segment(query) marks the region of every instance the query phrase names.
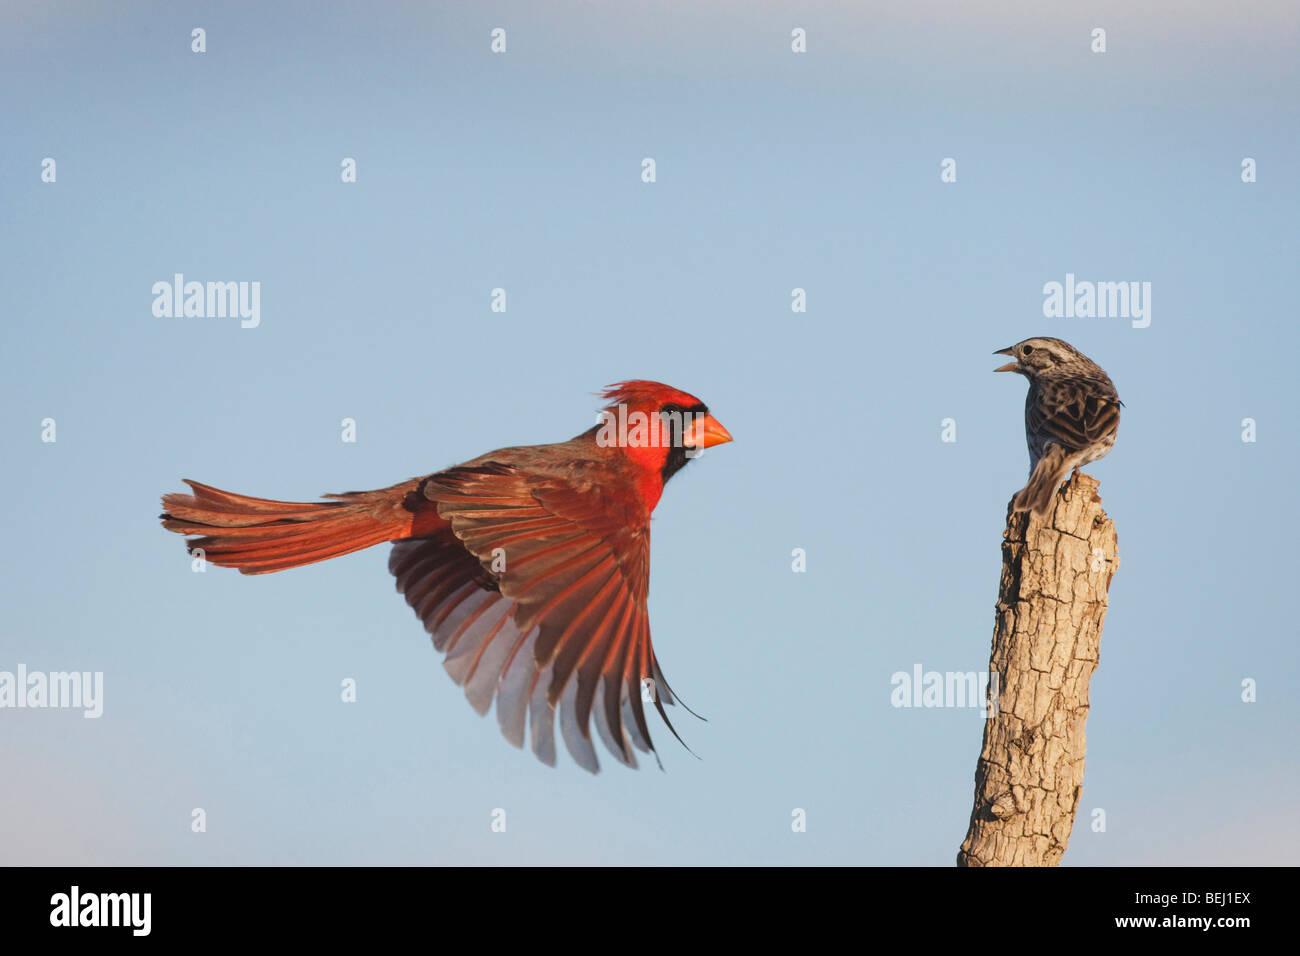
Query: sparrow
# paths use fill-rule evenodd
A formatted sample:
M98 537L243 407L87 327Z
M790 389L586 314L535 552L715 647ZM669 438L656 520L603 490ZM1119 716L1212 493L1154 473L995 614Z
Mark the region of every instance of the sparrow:
M499 727L509 743L522 748L527 724L532 752L545 763L556 764L554 728L557 711L564 743L577 764L594 773L600 769L589 726L593 720L607 750L621 763L636 768L634 747L658 760L641 703L648 699L680 742L663 706L676 703L652 648L647 608L650 554L650 519L668 480L704 449L733 440L698 398L660 383L635 379L609 386L600 396L609 402L596 425L566 442L499 449L450 468L381 489L323 496L329 501L296 503L239 495L186 479L192 492L163 495L162 527L189 537L187 549L214 564L257 575L307 565L392 541L388 569L444 659L444 667L481 715L495 700Z
M992 354L1013 356L1014 361L997 368L995 372L1018 372L1030 381L1025 408L1026 436L1030 458L1030 477L1026 486L1015 495L1012 505L1014 512L1030 511L1040 516L1047 514L1059 484L1073 471L1108 454L1114 446L1122 403L1110 378L1097 364L1061 339L1036 336Z

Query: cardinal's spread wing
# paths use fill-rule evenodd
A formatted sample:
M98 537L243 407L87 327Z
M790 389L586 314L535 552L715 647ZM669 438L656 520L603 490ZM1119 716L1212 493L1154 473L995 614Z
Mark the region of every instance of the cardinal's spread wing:
M1114 433L1118 425L1120 403L1113 389L1088 378L1070 378L1043 385L1035 399L1026 404L1027 434L1041 437L1043 443L1055 442L1071 450L1081 450Z
M395 543L389 565L399 587L445 656L445 667L482 714L496 697L499 724L508 741L522 747L527 717L533 752L547 764L555 764L554 719L558 708L564 742L575 760L591 772L599 768L589 729L592 716L608 750L625 765L636 766L633 745L645 752L654 752L642 707L643 678L651 678L648 695L672 731L662 704L674 702L651 647L646 602L649 572L649 514L630 496L624 502L575 464L572 475L538 477L512 465L491 461L446 470L423 480L421 491L449 526L429 535Z

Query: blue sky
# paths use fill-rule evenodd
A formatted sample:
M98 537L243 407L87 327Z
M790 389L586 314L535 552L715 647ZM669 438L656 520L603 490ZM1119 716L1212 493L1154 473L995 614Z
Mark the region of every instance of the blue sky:
M0 209L0 424L5 440L6 547L0 553L0 669L103 671L105 714L0 709L0 762L16 771L0 796L0 863L847 863L951 865L966 828L983 725L974 710L894 710L889 676L900 669L976 670L987 663L1006 503L1025 478L1021 379L995 375L992 351L1034 334L1063 337L1107 368L1126 404L1116 451L1094 466L1122 554L1092 689L1087 778L1067 864L1298 863L1296 558L1280 496L1296 470L1297 63L1295 6L1258 4L1248 19L1200 5L973 4L955 18L938 5L552 4L6 6L0 13ZM700 396L735 437L673 480L655 516L651 600L655 647L672 687L709 721L675 720L701 761L658 734L666 770L548 768L512 748L464 703L386 572L387 547L279 575L192 574L180 540L157 526L158 497L187 477L255 495L301 499L423 475L500 446L566 439L592 424L598 388L633 376L663 380ZM192 279L261 282L261 323L153 316L151 286L180 272ZM1066 277L1152 283L1152 321L1044 318L1042 285ZM1085 813L1105 808L1107 832L1089 832ZM1107 53L1088 50L1093 27L1107 28ZM790 52L792 28L808 30L808 53ZM339 182L343 157L357 159L358 182ZM957 183L939 182L944 157L957 159ZM341 419L357 420L357 443L340 442ZM488 51L496 26L507 29L507 53ZM1258 182L1241 182L1242 157L1257 160ZM807 573L791 572L791 549L807 549ZM791 289L806 289L807 313L791 313ZM1258 680L1258 702L1240 702L1244 678ZM207 52L190 52L192 28L207 30ZM358 681L356 704L338 700L346 677ZM642 158L656 158L657 182L640 181ZM790 832L794 807L808 812L807 833ZM507 810L507 833L490 830L493 808ZM489 310L496 287L507 289L508 312ZM958 441L940 442L940 420L952 417ZM207 811L207 832L190 832L194 807ZM57 182L41 182L43 158L57 160ZM56 419L57 442L41 442L42 419Z

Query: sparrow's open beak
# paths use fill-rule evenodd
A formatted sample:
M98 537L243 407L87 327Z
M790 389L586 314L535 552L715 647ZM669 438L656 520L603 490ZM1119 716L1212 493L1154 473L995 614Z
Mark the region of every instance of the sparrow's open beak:
M688 429L683 436L683 444L687 447L706 448L732 441L732 436L711 414L703 416L694 416Z
M1020 367L1017 361L1013 361L995 369L994 372L1007 372L1018 371ZM995 351L993 354L998 355L1014 355L1014 346Z

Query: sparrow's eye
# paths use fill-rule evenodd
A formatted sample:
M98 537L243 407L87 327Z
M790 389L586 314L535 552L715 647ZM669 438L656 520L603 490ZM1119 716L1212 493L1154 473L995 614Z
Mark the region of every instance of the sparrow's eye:
M1023 348L1023 354L1027 355L1031 354L1034 350L1033 346L1025 345Z

